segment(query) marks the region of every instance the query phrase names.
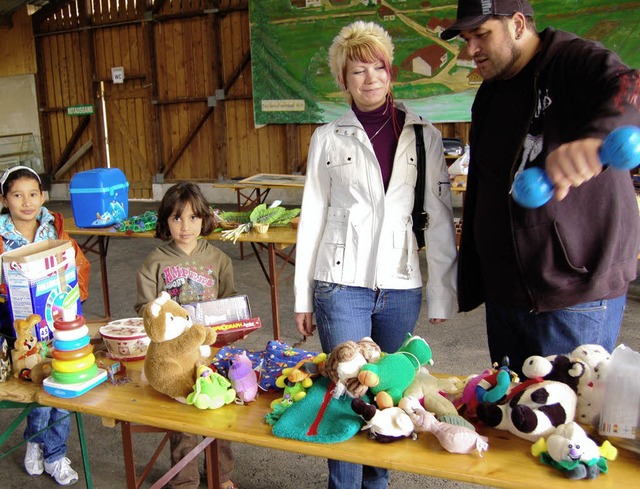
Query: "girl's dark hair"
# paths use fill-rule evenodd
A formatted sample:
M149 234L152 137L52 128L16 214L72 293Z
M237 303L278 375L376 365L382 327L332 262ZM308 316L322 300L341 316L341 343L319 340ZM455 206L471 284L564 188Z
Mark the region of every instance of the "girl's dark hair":
M39 190L42 191L42 184L39 175L31 168L19 166L21 167L13 167L5 171L0 178L0 191L2 196L6 197L6 195L10 190L14 181L23 178L31 179L37 182ZM8 207L3 207L0 213L5 214L9 213Z
M207 236L214 230L214 220L209 205L198 186L192 183L183 182L176 184L169 188L163 197L158 212L158 217L156 226L155 237L164 240L170 240L171 234L168 225L168 219L174 215L181 215L187 203L189 203L195 215L203 220L202 227L201 236Z

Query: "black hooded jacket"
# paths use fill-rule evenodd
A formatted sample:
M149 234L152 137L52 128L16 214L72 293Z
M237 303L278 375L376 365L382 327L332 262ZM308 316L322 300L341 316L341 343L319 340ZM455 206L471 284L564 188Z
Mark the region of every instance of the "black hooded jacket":
M634 189L629 172L607 168L599 175L571 191L561 203L554 199L538 209L524 209L515 203L509 193L514 176L520 167L543 166L547 154L565 142L587 137L604 138L613 129L622 125L639 125L640 73L624 65L617 55L599 44L581 39L572 34L549 28L540 33L541 49L522 72L511 80L483 82L477 94L473 106L470 139L471 154L463 219L463 230L458 269L458 298L460 311L469 311L489 300L539 311L555 310L588 301L617 297L626 293L629 282L635 279L640 241L640 222Z

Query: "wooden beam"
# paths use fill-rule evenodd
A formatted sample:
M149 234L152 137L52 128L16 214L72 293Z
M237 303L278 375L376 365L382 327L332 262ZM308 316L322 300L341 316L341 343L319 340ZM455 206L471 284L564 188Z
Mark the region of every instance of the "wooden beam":
M54 175L54 180L58 179L74 166L77 161L86 153L92 148L92 141L88 139L71 157L71 158L58 169Z
M65 164L71 152L76 145L80 138L82 134L89 124L91 116L87 115L83 116L78 125L75 129L70 139L63 150L55 166L55 174L54 176L56 179L61 169Z
M214 113L214 119L213 126L214 130L213 139L214 148L213 149L215 169L214 178L218 179L227 175L228 167L228 158L227 141L228 137L226 119L226 100L227 89L223 88L223 95L224 99L220 100L217 106L219 108ZM212 74L215 81L215 87L222 87L224 86L223 59L223 38L221 22L221 18L218 14L210 18L212 25L213 34L210 47L212 54ZM215 0L214 3L215 8L219 9L220 5L219 0Z
M225 96L233 86L246 67L250 63L251 57L251 51L247 51L243 56L239 63L234 70L226 82L224 88L224 90Z
M214 107L208 107L206 111L201 118L194 128L190 131L185 140L182 144L178 150L171 158L166 167L161 169L161 174L164 176L171 172L186 149L193 140L209 117L214 111Z
M150 109L151 127L151 143L152 161L148 162L148 166L153 165L151 175L154 176L158 173L158 169L163 167L164 163L164 157L161 145L162 138L160 121L161 117L160 112L160 107L152 102L159 97L158 88L157 48L155 38L156 23L148 23L143 25L144 37L148 54L144 67L148 77L151 81L152 101ZM155 3L154 12L155 14L155 7L159 5L160 9L164 3L164 0L160 0Z

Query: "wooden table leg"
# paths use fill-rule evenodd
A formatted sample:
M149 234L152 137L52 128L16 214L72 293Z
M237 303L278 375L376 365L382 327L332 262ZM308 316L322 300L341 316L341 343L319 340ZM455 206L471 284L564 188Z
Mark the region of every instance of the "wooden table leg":
M220 474L218 461L219 459L219 455L218 440L216 439L215 441L207 446L205 450L205 460L207 475L207 485L208 489L218 489L223 481L220 480Z
M99 242L100 267L101 269L102 286L104 306L104 313L108 321L111 317L110 308L110 298L108 282L108 274L106 261L109 242L109 237L100 237Z
M121 422L123 453L127 489L140 489L158 459L170 436L171 432L163 429L144 425L132 424L125 421ZM148 489L161 489L181 470L204 450L207 469L207 489L217 489L220 484L220 476L218 468L218 449L217 438L206 437L196 447L171 468L159 479L151 485ZM135 460L133 448L133 433L150 433L152 432L163 432L164 436L139 478L136 474Z
M126 483L127 489L137 489L136 473L133 449L133 444L131 426L129 422L122 422L121 427L122 441Z
M90 236L83 243L78 243L82 251L86 254L92 253L98 255L100 263L100 268L102 287L104 311L104 319L109 322L111 318L110 307L110 299L108 285L108 277L106 260L107 256L109 241L109 237L101 236Z
M278 291L278 277L276 271L276 260L275 243L268 243L268 258L269 274L270 278L269 282L271 295L272 306L273 336L275 340L280 340L280 323L279 314Z

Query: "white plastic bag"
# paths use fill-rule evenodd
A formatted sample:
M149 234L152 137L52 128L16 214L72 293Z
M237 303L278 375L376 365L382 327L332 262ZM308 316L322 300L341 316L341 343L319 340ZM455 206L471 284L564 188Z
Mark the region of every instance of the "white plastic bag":
M640 354L623 345L619 345L613 352L607 367L605 393L600 418L599 433L611 439L614 444L640 453Z
M469 157L469 152L467 151L461 156L455 160L455 162L448 167L448 172L450 176L463 175L468 175Z

